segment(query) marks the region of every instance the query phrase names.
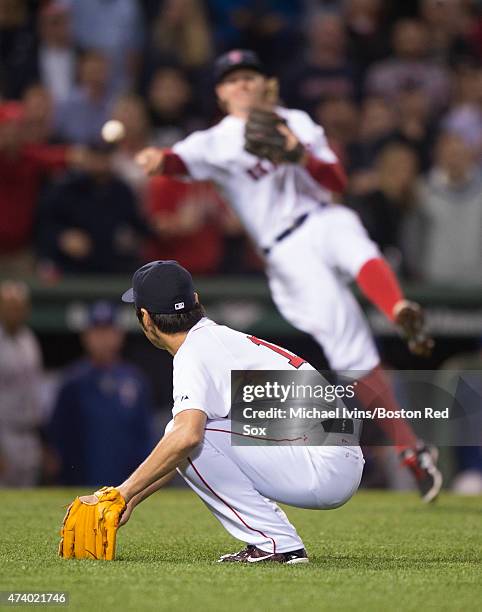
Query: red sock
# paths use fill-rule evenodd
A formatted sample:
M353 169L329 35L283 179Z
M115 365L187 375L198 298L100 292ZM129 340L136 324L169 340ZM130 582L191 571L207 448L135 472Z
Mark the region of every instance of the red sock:
M356 395L363 404L364 408L371 410L377 407L382 407L391 411L402 410L396 399L391 388L389 381L381 366L377 366L365 376L358 380ZM417 438L410 424L404 419L394 419L376 419L377 425L383 430L386 435L393 443L398 453L402 452L408 448L414 448L417 443Z

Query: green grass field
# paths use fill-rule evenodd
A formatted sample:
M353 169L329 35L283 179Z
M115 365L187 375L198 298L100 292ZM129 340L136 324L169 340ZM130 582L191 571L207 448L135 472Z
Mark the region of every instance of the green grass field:
M119 532L117 561L109 562L60 560L56 555L58 528L65 508L75 493L69 490L1 491L0 496L0 590L66 591L70 593L69 610L159 610L234 611L377 610L480 610L482 599L482 498L466 498L444 495L435 506L425 507L411 494L361 492L342 509L322 512L287 508L288 513L306 543L312 563L306 566L219 565L213 562L220 554L237 550L241 546L229 537L194 494L187 490L165 490L152 497L136 510L129 523Z

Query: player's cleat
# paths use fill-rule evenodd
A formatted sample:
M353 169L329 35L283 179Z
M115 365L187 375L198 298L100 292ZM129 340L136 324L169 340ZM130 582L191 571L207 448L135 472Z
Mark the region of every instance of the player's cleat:
M410 469L415 478L422 500L426 503L434 501L439 494L442 486L442 474L438 469L436 464L438 457L438 450L434 447L429 447L425 445L416 448L408 448L400 454L401 464Z
M308 563L309 559L304 548L284 553L269 553L261 550L255 546L251 545L247 545L246 548L236 553L223 555L218 561L220 563L230 562L241 563L275 562L276 563L293 564Z

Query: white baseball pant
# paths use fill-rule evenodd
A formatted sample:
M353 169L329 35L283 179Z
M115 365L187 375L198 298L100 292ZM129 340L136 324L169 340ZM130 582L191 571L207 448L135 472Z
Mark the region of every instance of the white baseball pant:
M331 368L336 371L370 371L379 364L380 358L367 322L358 303L347 285L356 277L363 264L372 259L380 256L377 246L370 240L357 215L346 207L339 205L330 205L310 214L304 223L272 248L268 256L266 269L273 299L282 315L295 327L311 335L322 347Z
M203 442L178 470L188 484L232 536L267 552L286 552L304 547L303 542L283 511L275 502L279 502L300 508L319 509L331 509L341 506L351 498L360 484L364 461L361 449L356 446L232 446L229 428L230 419L208 420Z

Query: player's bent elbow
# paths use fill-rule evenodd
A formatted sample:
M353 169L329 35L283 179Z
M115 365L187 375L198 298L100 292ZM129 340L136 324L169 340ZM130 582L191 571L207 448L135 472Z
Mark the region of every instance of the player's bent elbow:
M178 447L185 452L189 452L198 446L202 441L204 437L204 432L206 420L206 415L202 410L192 409L180 412L174 419L174 426L170 433L175 434Z

